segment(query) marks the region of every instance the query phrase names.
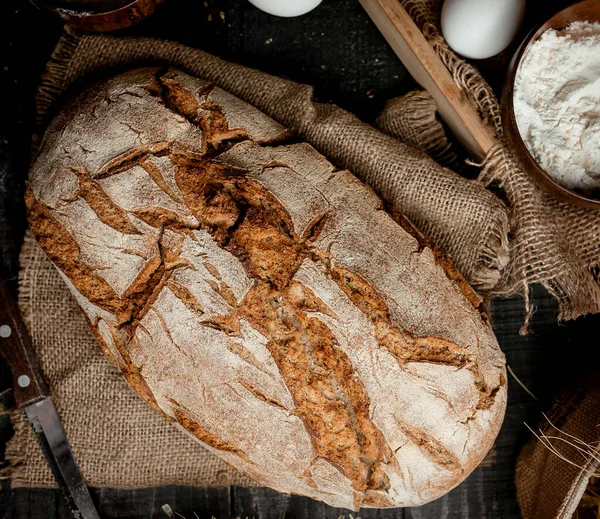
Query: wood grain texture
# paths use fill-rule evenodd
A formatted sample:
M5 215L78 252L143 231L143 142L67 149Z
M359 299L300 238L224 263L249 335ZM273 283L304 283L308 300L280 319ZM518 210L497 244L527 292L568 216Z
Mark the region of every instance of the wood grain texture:
M494 145L495 140L489 127L483 123L474 106L456 84L446 67L398 0L361 0L359 1L414 79L431 94L437 104L440 115L472 157L482 160Z
M120 368L129 384L153 407L194 435L212 452L265 486L349 508L418 505L435 499L463 480L485 456L499 430L507 398L504 360L477 298L455 269L404 220L388 216L376 194L347 171L337 169L307 143L286 144L290 133L258 110L206 82L171 69L138 69L95 84L69 102L49 127L30 174L26 199L31 229L43 250L60 270L110 359Z
M301 18L287 20L274 18L255 9L245 0L210 1L207 6L195 0L169 0L160 14L129 32L179 41L241 63L316 86L316 95L321 100L334 102L371 121L387 99L415 87L394 53L358 3L353 0L325 0L318 9ZM60 32L60 24L47 14L20 0L0 1L0 20L5 28L0 33L0 81L4 94L13 102L0 104L0 200L0 265L14 287L18 266L17 258L25 222L21 193L29 164L30 137L34 124L34 97L39 77ZM523 303L517 299L495 301L492 306L495 332L511 366L525 384L546 404L561 382L571 380L581 369L578 355L564 355L564 351L583 351L592 346L587 338L596 336L600 319L591 317L561 324L556 323L556 307L552 298L541 289L534 291L536 307L531 334L525 338L517 333L523 321ZM491 519L519 518L513 482L516 455L527 436L523 421L534 425L541 408L509 377L509 403L505 424L499 435L494 460L483 469L478 469L463 484L444 498L443 517L435 502L420 509L406 509L406 515L419 514L424 519L478 517L482 508ZM46 517L50 519L70 517L58 502L62 499L57 491L50 489L20 490L12 494L5 480L0 500L0 517ZM115 492L106 488L103 499L110 502L115 515L122 518L134 517L128 507L132 507L138 517L167 517L153 505L152 492L132 490ZM167 503L177 496L176 511L191 519L194 511L203 519L210 516L207 499L187 489L156 489ZM529 0L522 36L534 24L568 4L569 0ZM239 510L252 510L253 501L268 511L271 493L234 489L231 494ZM476 63L497 90L503 80L510 50L499 57ZM299 516L317 519L333 517L322 511L307 515L308 506L298 497L286 514L286 518ZM12 430L4 414L0 426L0 449ZM1 389L7 389L10 379L4 365L0 373ZM382 518L402 517L396 510L383 512ZM3 396L3 402L9 404L10 392ZM30 45L32 33L36 35L36 45Z
M523 317L522 301L518 299L500 299L493 302L492 313L495 332L511 366L520 379L542 400L537 402L527 395L513 379L509 377L509 400L506 418L493 450L493 456L487 460L461 485L442 498L422 507L399 510L365 511L378 519L414 518L425 519L480 519L504 519L521 517L514 496L514 463L521 446L529 437L523 422L533 425L560 386L568 384L581 371L576 359L560 355L564 348L577 348L597 329L600 319L596 316L561 325L556 323L557 306L552 297L539 287L533 294L537 303L530 335L526 337L518 335ZM217 515L219 510L209 496L212 489L190 489L185 486L140 490L92 490L92 496L106 518L115 517L126 519L166 519L160 508L165 502L187 519L194 519L194 511L202 519L229 517L244 517L260 519L338 519L344 512L305 498L278 494L268 489L250 489L233 487L225 493L231 498L231 515ZM70 519L59 492L51 489L20 489L11 493L6 484L0 498L0 508L7 517L23 519L43 517L50 519ZM365 519L362 512L352 516ZM349 519L349 511L345 511L345 518Z
M48 388L42 376L28 331L22 319L16 300L7 283L0 277L0 327L4 327L3 334L0 338L0 355L6 360L13 375L13 394L17 407L21 409L38 401L50 395Z

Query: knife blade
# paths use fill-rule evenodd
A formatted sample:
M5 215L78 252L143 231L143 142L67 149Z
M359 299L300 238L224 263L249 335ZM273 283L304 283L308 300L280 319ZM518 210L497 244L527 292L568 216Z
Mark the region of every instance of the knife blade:
M40 444L59 486L63 492L73 516L77 519L100 519L76 462L49 390L41 374L29 334L22 319L18 306L5 282L0 278L0 351L8 363L13 377L13 392L17 408L24 410L39 440Z
M77 519L99 519L98 515L79 469L56 410L52 397L48 397L25 408L25 412L34 429L46 458L72 512Z

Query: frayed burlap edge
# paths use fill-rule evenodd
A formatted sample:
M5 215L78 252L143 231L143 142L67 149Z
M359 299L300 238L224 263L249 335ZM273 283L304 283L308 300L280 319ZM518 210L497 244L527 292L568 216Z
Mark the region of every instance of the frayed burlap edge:
M35 122L35 131L32 137L32 157L35 157L38 148L43 134L43 130L47 122L50 108L63 91L65 80L68 74L68 68L73 56L77 50L80 39L73 29L66 25L65 28L51 56L41 77L35 100L36 117Z
M18 303L22 317L27 329L31 330L32 317L30 307L31 295L32 297L30 286L26 279L27 273L26 269L20 269L18 277L18 294L19 292ZM37 244L36 240L30 232L26 232L21 249L21 254L19 259L21 265L31 263L30 259L23 258L23 253L26 251L30 251L33 244Z
M461 166L454 148L448 139L442 124L437 117L437 106L435 101L427 91L416 90L399 97L389 100L386 104L384 109L374 122L374 126L383 132L400 140L404 143L426 153L439 164L455 171Z
M497 287L510 260L509 247L509 234L510 224L508 215L504 215L500 226L492 227L488 228L488 239L484 242L483 246L480 250L478 259L474 269L476 273L472 278L474 286L478 286L482 287L486 286ZM495 287L490 294L497 293Z
M544 268L537 266L541 254L534 243L524 241L513 248L510 260L504 272L504 280L495 290L496 294L508 295L519 294L524 296L526 307L526 319L520 331L525 334L534 309L530 294L530 284L541 284L559 302L559 320L574 319L584 314L600 312L600 286L596 272L600 267L600 255L598 261L586 265L581 261L565 263L550 276ZM521 200L527 198L528 192L535 189L517 164L512 154L504 145L500 144L492 149L484 160L479 178L486 186L494 184L503 189L516 210L525 209L518 206ZM527 219L512 218L513 229L519 235L519 226L533 225L530 223L543 220L545 213L537 206L527 208L529 212ZM543 259L567 256L560 243L547 243ZM557 206L563 203L556 201ZM551 221L544 224L551 225Z
M496 206L494 215L486 229L482 229L481 242L471 252L463 251L462 260L457 266L476 290L488 296L501 279L503 269L507 266L509 247L508 243L509 221L506 211L500 211ZM70 83L70 64L77 59L76 55L85 36L74 29L66 27L65 32L59 41L43 76L36 100L37 122L37 130L33 140L33 153L34 157L45 127L57 104L55 100L64 94L66 88ZM277 88L286 94L292 92L308 102L312 96L312 90L309 86L292 83L273 76L273 81L277 83ZM311 121L316 125L326 120L330 114L341 112L336 106L310 102L313 111L310 121L303 120L302 127L308 125ZM327 144L313 142L310 135L303 135L304 139L315 146L322 153L334 162L342 160L340 165L353 170L352 164L343 164L345 159ZM270 116L285 126L291 127L289 123L294 116L295 107L290 107ZM421 125L430 124L437 136L439 132L436 128L441 126L434 113L426 117ZM446 244L441 235L433 237L443 249L452 250L452 237L446 237ZM448 148L446 136L441 135L446 158L453 158L453 153ZM260 107L261 98L253 99L246 98L245 101ZM422 107L417 105L410 108L416 112L416 117L422 116ZM182 46L182 55L199 51ZM383 139L397 136L380 134ZM371 179L367 177L361 179L369 184ZM305 128L296 128L301 134Z
M455 82L475 105L482 120L492 128L500 144L491 149L483 162L476 165L482 168L478 180L487 186L495 185L505 190L511 210L511 232L518 238L511 244L510 260L499 284L494 289L494 295L521 295L525 301L525 321L521 329L521 334L526 334L530 320L535 309L531 296L531 284L542 284L559 303L559 320L575 319L582 315L600 312L600 253L596 261L564 261L560 269L538 268L540 264L553 262L554 256L573 259L573 254L564 254L564 247L557 243L546 243L546 249L540 262L541 253L536 244L519 238L519 231L530 214L523 218L515 217L515 213L523 208L519 206L524 197L516 191L520 189L532 189L531 183L507 146L504 139L500 105L491 87L481 75L477 69L457 56L449 47L439 29L440 0L401 0L403 5L430 43L438 56L452 75ZM562 202L552 201L553 206L560 206ZM544 220L544 226L553 224Z
M434 14L435 10L431 9L427 1L419 0L401 0L402 4L421 30L432 47L450 72L456 84L461 87L467 96L475 105L484 122L492 127L498 137L502 137L503 131L500 108L497 103L495 95L491 87L481 75L477 69L457 56L449 47L440 32L437 25L438 21Z

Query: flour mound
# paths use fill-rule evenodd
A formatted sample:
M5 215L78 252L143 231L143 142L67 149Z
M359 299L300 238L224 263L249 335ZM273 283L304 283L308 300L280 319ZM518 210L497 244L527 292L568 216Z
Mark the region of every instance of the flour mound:
M528 149L547 173L566 187L587 192L600 188L600 23L575 22L561 31L547 30L529 49L518 70L515 83L514 108L519 131Z

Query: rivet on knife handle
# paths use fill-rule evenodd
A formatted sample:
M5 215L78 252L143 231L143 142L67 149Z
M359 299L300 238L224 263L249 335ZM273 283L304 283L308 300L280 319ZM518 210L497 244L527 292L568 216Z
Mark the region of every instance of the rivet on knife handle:
M29 334L22 320L21 315L14 297L4 280L0 279L0 352L5 358L8 363L14 379L14 396L17 407L22 408L49 396L49 390L38 369L36 356L34 352Z

